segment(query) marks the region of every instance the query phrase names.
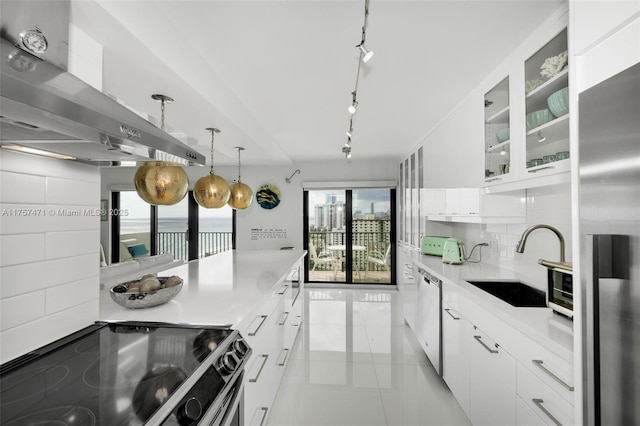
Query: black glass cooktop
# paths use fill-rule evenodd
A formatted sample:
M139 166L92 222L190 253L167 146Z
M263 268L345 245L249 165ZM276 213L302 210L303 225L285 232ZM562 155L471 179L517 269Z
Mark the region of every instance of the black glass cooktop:
M3 366L0 381L0 422L3 426L28 425L142 425L168 399L171 394L232 331L222 328L185 327L151 323L97 323ZM222 380L212 384L211 392L215 394L224 384Z

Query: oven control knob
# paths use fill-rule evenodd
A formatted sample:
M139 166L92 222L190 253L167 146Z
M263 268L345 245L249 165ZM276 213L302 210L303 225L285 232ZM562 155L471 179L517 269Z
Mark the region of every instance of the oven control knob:
M248 346L243 339L239 339L235 341L234 341L232 346L234 351L240 358L244 357L247 353L249 348L248 347Z
M234 355L232 351L229 351L222 356L219 366L222 373L225 374L230 374L234 372L237 367L238 363L237 359Z
M189 425L198 420L202 413L202 406L199 400L191 396L177 411L177 418L180 425Z

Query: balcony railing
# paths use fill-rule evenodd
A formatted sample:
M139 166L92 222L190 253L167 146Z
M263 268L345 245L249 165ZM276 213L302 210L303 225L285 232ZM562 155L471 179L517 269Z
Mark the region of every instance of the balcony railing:
M366 257L375 251L384 255L390 242L390 232L353 232L352 243L350 244L365 247L365 251L353 250L353 257L354 267L362 271L369 269L371 271L380 271L386 269L381 265L368 264ZM333 245L345 245L346 232L327 231L325 232L309 232L309 239L321 255L326 251L326 247ZM324 265L324 269L331 268L331 265ZM309 261L313 262L312 256L308 256ZM323 266L319 265L316 269L323 269ZM311 263L311 268L313 267L313 263Z
M199 258L210 256L218 253L232 249L232 232L199 232L198 236L199 250ZM188 249L185 232L158 232L157 237L158 253L173 253L175 260L188 260Z

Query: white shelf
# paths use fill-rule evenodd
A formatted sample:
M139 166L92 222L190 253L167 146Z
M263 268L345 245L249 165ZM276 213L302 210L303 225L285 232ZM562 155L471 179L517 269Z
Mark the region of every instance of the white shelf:
M546 101L549 95L565 87L568 87L568 66L567 66L557 74L525 95L528 102L531 99L543 99Z
M545 171L552 170L555 172L564 172L570 170L570 158L543 164L538 166L526 168L528 174L537 173Z
M486 124L498 124L496 123L505 124L509 124L509 106L506 106L506 107L489 117L485 120Z
M527 151L542 144L554 142L560 140L569 138L569 113L562 116L542 125L527 131L526 135L527 147ZM538 142L538 132L541 131L546 140L545 142Z
M489 153L500 153L503 149L507 152L511 151L510 150L510 140L508 140L503 142L496 145L490 146L492 147L487 148L486 152Z

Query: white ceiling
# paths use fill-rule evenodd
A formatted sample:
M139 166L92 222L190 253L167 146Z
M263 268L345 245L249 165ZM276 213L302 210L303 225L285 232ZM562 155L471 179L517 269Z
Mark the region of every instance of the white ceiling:
M313 160L344 160L341 148L345 144L350 115L347 110L354 89L359 52L355 46L360 41L364 15L364 0L273 1L155 0L73 0L72 22L104 46L104 91L125 101L130 106L158 118L160 107L150 94L163 93L176 99L166 107L166 124L184 140L209 158L210 136L205 127L219 127L222 131L216 138L216 164L236 164L235 146L243 146L242 164L281 165ZM500 1L466 0L424 1L370 0L366 46L376 53L368 63L362 65L358 89L359 108L354 116L353 161L400 157L419 143L429 131L517 46L561 4L562 0L504 0Z

